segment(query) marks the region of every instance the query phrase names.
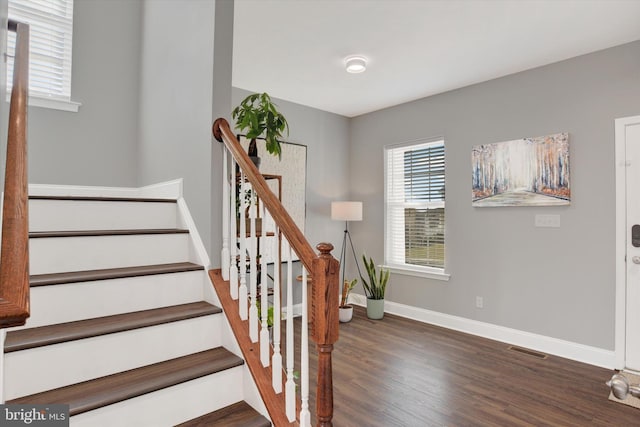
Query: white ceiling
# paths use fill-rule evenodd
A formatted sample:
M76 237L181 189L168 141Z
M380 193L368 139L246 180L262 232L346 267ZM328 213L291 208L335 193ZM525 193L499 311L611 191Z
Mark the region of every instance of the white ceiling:
M350 117L551 63L640 39L640 0L235 0L233 86L256 92L266 92L275 97ZM347 74L342 60L350 54L362 54L370 60L367 71L361 74Z

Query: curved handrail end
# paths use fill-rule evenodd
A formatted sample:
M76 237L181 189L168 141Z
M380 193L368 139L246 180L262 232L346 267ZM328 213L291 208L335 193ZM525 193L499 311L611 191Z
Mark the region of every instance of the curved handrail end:
M212 128L212 132L214 137L217 141L222 143L223 141L222 133L221 128L220 128L223 123L228 127L230 126L229 125L226 119L222 118L219 118L214 121Z

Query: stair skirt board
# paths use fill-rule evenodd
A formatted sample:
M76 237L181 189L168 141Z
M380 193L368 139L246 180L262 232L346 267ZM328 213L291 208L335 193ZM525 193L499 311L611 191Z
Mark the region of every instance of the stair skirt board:
M119 229L156 228L174 228L178 226L177 211L177 205L175 201L152 203L141 201L119 201L75 200L37 199L29 198L29 223L30 231L95 230Z
M42 238L30 239L30 275L42 274L112 268L132 267L136 266L190 261L189 234L146 234L144 235L134 235L63 237Z
M242 400L242 367L240 366L193 380L97 409L72 416L70 420L73 427L117 426L122 427L149 427L172 426L232 404Z
M203 300L203 287L207 278L204 270L196 271L123 278L116 279L62 284L31 288L31 316L27 321L26 325L12 330L73 321L169 306L199 301Z
M18 351L5 354L5 399L11 399L92 379L217 347L220 345L221 318L218 314L200 317L144 328ZM30 372L27 377L23 372Z

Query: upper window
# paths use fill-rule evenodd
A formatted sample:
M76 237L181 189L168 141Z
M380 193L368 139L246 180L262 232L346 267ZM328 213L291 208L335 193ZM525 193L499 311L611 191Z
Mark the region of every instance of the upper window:
M426 142L422 141L385 148L385 262L389 267L421 275L449 277L444 274L445 260L445 148L443 140Z
M30 98L30 104L77 111L77 104L70 102L71 88L72 40L73 18L73 0L9 0L8 14L10 19L30 24L29 92ZM7 45L8 51L7 74L7 91L11 91L15 50L15 33L9 31ZM75 104L75 108L55 104Z

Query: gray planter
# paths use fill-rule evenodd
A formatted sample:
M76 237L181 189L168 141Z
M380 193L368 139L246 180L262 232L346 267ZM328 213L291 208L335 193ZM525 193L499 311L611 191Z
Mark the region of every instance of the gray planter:
M382 319L384 315L384 299L377 299L379 300L367 298L367 318L376 320L378 319Z

